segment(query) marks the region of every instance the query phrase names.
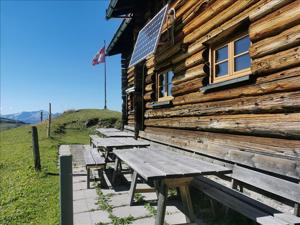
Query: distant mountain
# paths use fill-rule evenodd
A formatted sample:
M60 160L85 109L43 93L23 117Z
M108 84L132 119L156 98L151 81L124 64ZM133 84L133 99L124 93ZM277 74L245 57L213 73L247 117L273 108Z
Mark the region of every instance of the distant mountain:
M25 112L17 113L13 114L1 115L2 118L6 118L8 119L21 121L25 123L32 124L38 123L40 122L41 110L39 111ZM43 113L43 120L44 120L48 119L49 113L46 111L42 111ZM52 118L54 118L60 115L60 113L54 113L53 115L52 113Z
M0 118L0 131L6 130L12 128L14 128L27 124L21 121L9 119L1 117Z

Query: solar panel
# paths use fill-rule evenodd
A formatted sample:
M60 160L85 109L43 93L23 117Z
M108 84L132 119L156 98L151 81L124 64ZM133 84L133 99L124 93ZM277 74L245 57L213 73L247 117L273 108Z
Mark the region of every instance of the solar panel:
M163 23L165 19L166 14L168 7L168 5L167 5L161 9L140 31L137 38L131 58L129 65L129 67L130 67L138 63L144 59L151 54L155 52L159 39Z

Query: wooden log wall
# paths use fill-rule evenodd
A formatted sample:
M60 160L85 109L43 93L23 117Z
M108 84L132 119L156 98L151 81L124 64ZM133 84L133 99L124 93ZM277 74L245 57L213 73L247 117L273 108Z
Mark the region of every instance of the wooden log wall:
M149 56L145 64L147 69L144 79L144 97L145 109L144 118L145 131L140 134L147 138L161 141L174 146L191 150L229 161L275 172L292 177L300 177L299 153L300 125L300 0L239 0L235 1L225 0L216 0L210 1L200 0L175 0L171 5L176 11L174 35L175 44L170 44L170 23L164 25L162 39L168 42L159 46L155 55ZM209 75L208 46L220 39L224 40L228 34L233 33L241 28L241 24L248 27L249 35L252 43L249 52L252 59L250 81L221 89L204 93L199 89L207 84ZM156 101L156 74L171 69L174 73L172 84L173 106L162 108L153 108L152 103ZM128 85L133 81L132 68L128 72Z

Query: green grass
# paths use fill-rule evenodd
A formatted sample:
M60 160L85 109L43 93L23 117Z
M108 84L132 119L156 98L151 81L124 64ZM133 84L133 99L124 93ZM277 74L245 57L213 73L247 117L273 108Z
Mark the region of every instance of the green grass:
M31 126L25 126L0 132L0 224L59 224L59 181L57 164L58 156L58 145L63 144L89 143L88 135L94 132L95 127L86 128L84 124L87 119L100 118L103 120L105 125L119 124L120 113L107 110L88 110L70 111L53 120L52 127L51 138L46 137L47 122L37 125L38 131L42 170L41 172L35 172L33 166L33 158L31 140Z

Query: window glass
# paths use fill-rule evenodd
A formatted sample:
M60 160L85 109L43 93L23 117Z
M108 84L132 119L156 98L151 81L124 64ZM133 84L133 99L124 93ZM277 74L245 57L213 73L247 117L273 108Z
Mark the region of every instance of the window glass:
M219 62L224 60L228 58L228 47L227 45L223 47L216 50L215 53L215 62Z
M224 63L217 64L215 67L215 73L216 77L220 77L228 74L228 62L222 62Z
M246 52L249 50L250 45L250 41L249 36L246 36L240 39L235 41L234 44L234 55L237 55L241 53Z
M168 96L170 96L173 94L171 93L172 87L172 79L174 75L175 74L171 71L170 70L167 74L168 84L167 83L168 87L168 94L167 92Z
M164 96L164 91L165 93L164 88L164 74L160 74L159 77L159 81L158 90L159 88L158 93L158 97L160 98Z
M235 58L234 61L234 70L235 72L238 71L248 68L251 66L251 62L250 58L249 53L248 53L241 55Z

